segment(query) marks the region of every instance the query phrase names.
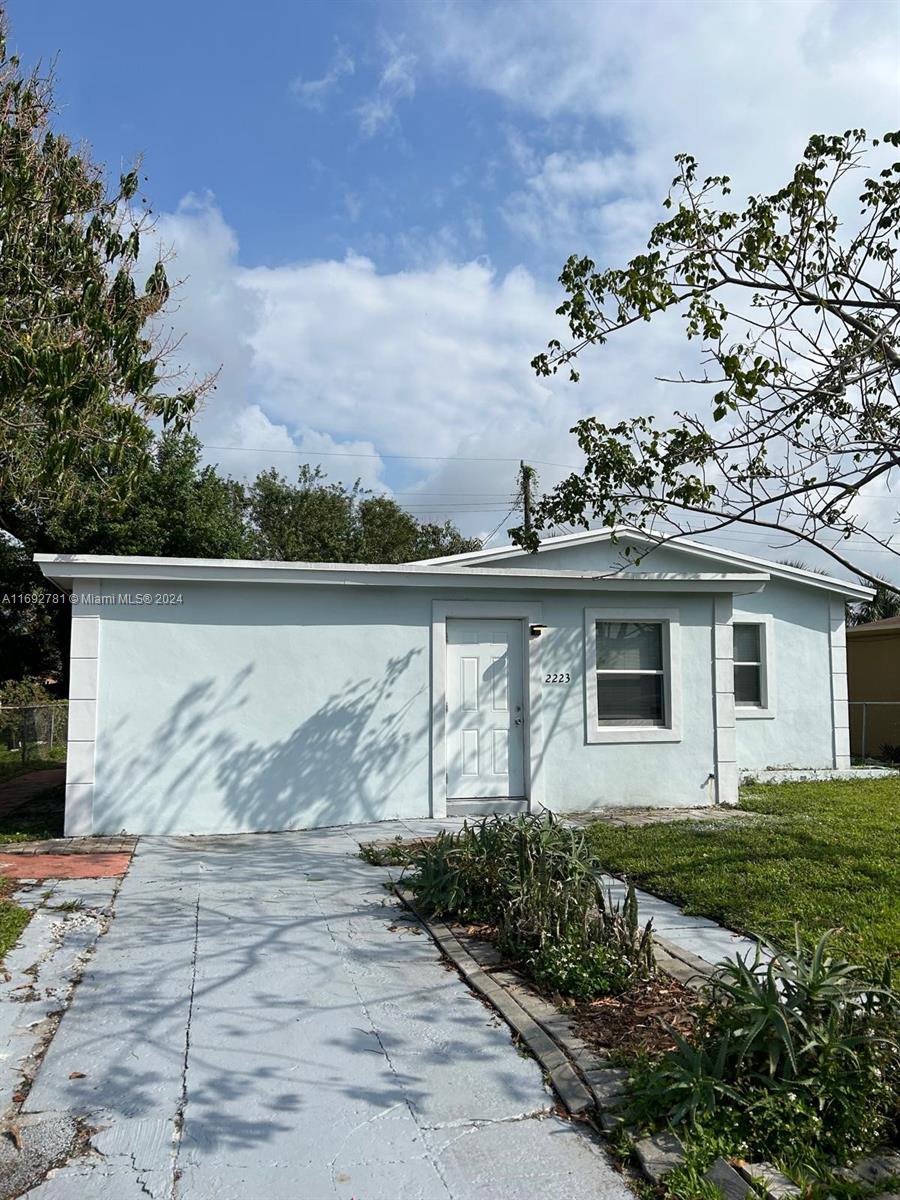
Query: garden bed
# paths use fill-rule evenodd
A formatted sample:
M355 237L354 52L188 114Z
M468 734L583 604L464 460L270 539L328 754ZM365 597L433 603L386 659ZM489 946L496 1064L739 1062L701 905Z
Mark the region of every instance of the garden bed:
M622 910L610 905L598 883L598 861L584 835L548 817L488 818L461 831L410 845L397 842L362 851L367 861L403 865L407 896L440 945L477 990L518 1030L516 1013L536 1005L537 1041L550 1035L551 1080L572 1111L584 1116L583 1085L593 1088L601 1126L615 1133L617 1152L637 1160L651 1180L651 1163L681 1164L657 1193L682 1200L714 1196L713 1184L734 1185L743 1162L766 1159L810 1189L838 1186L833 1171L884 1145L900 1109L897 1093L897 999L887 980L877 981L865 967L844 962L826 937L812 954L802 943L755 964L727 964L707 973L700 995L653 968L649 930L640 924L632 889ZM582 1077L575 1087L557 1056L563 1047ZM843 1195L864 1195L865 1186L857 1178L837 1182ZM683 970L684 964L663 952L663 965Z

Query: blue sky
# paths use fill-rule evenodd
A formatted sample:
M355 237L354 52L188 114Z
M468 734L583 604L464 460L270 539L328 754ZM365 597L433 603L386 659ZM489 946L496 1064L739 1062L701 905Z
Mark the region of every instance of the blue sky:
M557 273L569 252L589 253L601 264L621 263L643 246L672 174L672 154L689 149L708 171L733 175L736 195L779 185L812 133L862 125L877 133L900 124L898 0L635 0L591 3L584 0L403 0L239 4L232 0L158 0L150 9L99 0L8 0L12 44L28 62L57 55L58 123L113 168L142 153L161 246L176 252L169 276L183 281L170 321L184 364L202 373L219 369L218 386L196 426L215 461L237 475L274 464L290 475L299 461L318 461L333 475L396 494L422 516L455 517L466 530L483 534L504 523L520 455L537 462L544 485L578 461L569 429L578 416L653 411L663 417L686 399L655 379L690 361L676 329L655 326L586 359L578 387L535 380L528 361L556 332ZM747 532L742 549L766 553L765 536Z

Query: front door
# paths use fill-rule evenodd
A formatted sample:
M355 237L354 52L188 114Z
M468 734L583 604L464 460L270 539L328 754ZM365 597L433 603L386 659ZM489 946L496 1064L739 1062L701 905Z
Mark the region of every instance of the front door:
M524 758L523 623L517 620L447 619L447 709L446 718L448 799L521 798L525 796Z

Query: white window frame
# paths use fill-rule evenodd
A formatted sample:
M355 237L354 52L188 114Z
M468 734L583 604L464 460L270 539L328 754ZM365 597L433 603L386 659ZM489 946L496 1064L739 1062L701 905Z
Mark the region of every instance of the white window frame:
M595 744L677 742L682 741L681 662L680 614L677 609L646 609L636 606L628 609L585 608L584 632L586 742ZM662 625L663 693L665 725L620 726L600 725L598 715L596 651L596 626L596 622L654 622Z
M757 625L759 629L760 651L760 691L761 701L759 705L738 704L735 699L735 720L760 719L772 719L776 716L775 701L773 655L774 642L773 633L773 619L770 615L734 613L732 617L732 644L733 640L733 625ZM733 657L733 666L737 664Z

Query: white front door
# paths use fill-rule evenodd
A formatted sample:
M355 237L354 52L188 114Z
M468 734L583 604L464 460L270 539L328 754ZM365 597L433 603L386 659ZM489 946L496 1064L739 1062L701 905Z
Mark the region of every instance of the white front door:
M447 703L446 722L448 799L475 799L493 797L521 798L525 796L524 758L523 623L517 620L447 619Z

